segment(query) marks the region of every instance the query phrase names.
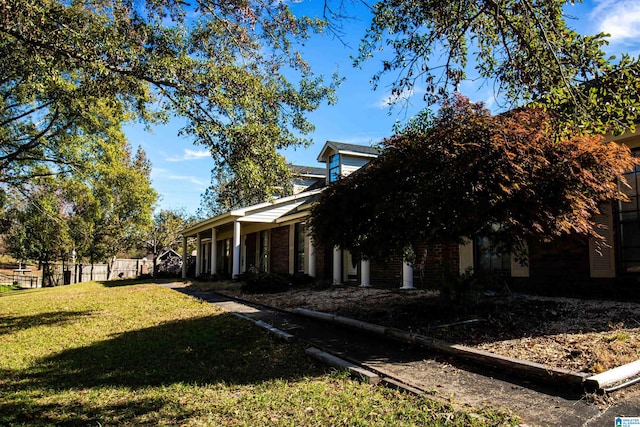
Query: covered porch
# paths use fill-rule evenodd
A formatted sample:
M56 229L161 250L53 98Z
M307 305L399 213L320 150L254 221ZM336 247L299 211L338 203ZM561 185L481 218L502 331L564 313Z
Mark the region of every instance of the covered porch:
M195 259L195 276L215 275L234 279L249 269L293 274L301 272L316 277L316 251L305 220L309 217L311 204L322 189L310 191L241 209L234 210L200 222L182 232L182 253L185 260L187 255L188 239L195 239L196 254ZM187 278L187 264L183 262L182 277Z

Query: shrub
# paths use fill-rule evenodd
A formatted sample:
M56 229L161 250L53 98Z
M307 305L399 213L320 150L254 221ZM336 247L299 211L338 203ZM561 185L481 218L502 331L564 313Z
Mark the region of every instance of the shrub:
M296 287L301 286L309 286L314 284L315 282L315 278L304 273L297 273L292 276L291 277L291 285Z
M443 279L440 291L442 297L450 302L460 305L472 305L476 304L482 295L497 295L511 292L509 291L509 279L502 274L496 273L474 273L472 269L468 268L465 272L461 274L445 269L443 272Z
M256 269L250 269L250 270L240 275L238 279L243 282L240 290L244 293L274 293L283 292L289 289L291 285L291 276L287 274L270 273L257 271Z

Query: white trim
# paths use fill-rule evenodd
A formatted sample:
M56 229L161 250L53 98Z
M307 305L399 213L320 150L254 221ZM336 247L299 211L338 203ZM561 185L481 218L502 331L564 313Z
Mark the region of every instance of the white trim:
M211 245L211 275L217 274L217 255L218 257L217 250L217 231L215 227L213 227L211 231L212 232Z
M364 153L347 150L340 150L339 149L338 154L344 155L348 155L356 157L378 158L378 155L371 154L369 153Z
M602 236L603 240L598 247L594 238L589 238L589 255L590 277L595 278L612 278L616 277L614 245L614 235L613 212L611 202L600 206L600 214L593 217L594 223L599 227L595 231Z
M472 272L474 268L474 247L473 240L465 238L463 243L459 245L459 273L462 274L466 273L467 269L471 268Z
M187 278L187 237L183 237L182 240L182 278L185 279Z
M286 222L308 217L311 214L308 212L299 212L297 213L280 217L275 220L276 225L277 224L281 224Z
M234 221L232 247L232 278L235 280L240 273L240 259L241 255L240 248L241 245L240 240L241 225L239 221Z
M304 192L289 196L279 198L269 202L265 202L244 208L231 211L203 221L181 231L181 235L189 237L195 236L197 232L201 232L219 226L231 223L233 221L252 221L245 219L240 219L252 214L258 214L260 210L269 210L291 202L298 203L298 206L304 203L306 199L322 192L325 188L321 188ZM281 214L286 214L287 210ZM273 220L267 222L274 222Z
M529 259L528 261L529 254L527 242L522 242L524 253L525 260L525 264L521 264L517 259L515 254L511 252L511 277L515 277L526 278L530 277L530 272Z
M195 276L198 277L201 275L202 257L202 246L201 234L202 233L198 232L196 238L197 238L196 249L196 267Z
M307 227L306 240L308 252L307 260L307 274L312 277L316 277L316 260L315 247L312 236L310 232L310 227Z
M333 271L332 284L336 285L342 283L342 253L341 249L336 245L333 249Z
M402 271L402 285L401 289L405 289L406 290L410 289L414 289L413 278L413 269L412 265L405 260L403 260Z
M364 288L371 287L370 280L370 261L366 259L362 259L360 263L361 282L360 287Z

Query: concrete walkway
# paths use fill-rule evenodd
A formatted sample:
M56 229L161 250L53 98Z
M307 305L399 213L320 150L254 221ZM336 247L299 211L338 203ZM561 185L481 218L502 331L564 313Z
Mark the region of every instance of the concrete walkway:
M351 329L300 316L293 313L240 301L214 292L201 292L188 287L165 285L196 298L213 303L227 311L257 321L262 321L308 344L373 371L392 382L405 384L412 389L427 393L435 398L461 405L481 407L507 408L520 417L525 425L536 426L614 426L615 416L640 416L640 384L615 393L615 405L602 412L595 404L587 402L580 390L561 390L539 385L479 366L472 366L456 360L449 359L412 345L384 339Z

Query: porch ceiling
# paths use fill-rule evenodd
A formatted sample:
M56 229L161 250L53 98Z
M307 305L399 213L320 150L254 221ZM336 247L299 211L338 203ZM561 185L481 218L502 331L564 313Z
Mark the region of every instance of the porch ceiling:
M284 204L280 206L272 208L267 208L250 214L238 219L238 221L242 222L267 223L272 223L282 216L285 215L305 202L305 200L301 200L291 203Z
M183 237L196 237L199 232L202 238L211 237L211 229L215 227L219 229L228 228L236 221L244 223L275 223L284 216L290 215L293 212L298 212L306 208L310 207L311 203L315 198L323 189L321 188L274 200L273 202L267 202L240 209L234 210L198 223L182 231Z

